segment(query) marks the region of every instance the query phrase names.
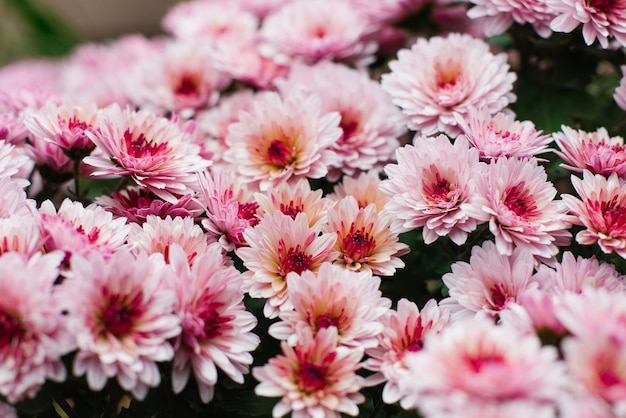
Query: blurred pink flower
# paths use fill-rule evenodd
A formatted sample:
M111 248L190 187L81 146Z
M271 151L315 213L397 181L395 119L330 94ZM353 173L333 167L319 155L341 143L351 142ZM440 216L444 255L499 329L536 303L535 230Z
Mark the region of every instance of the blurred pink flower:
M371 203L375 204L377 211L381 212L386 203L390 200L390 197L383 193L379 187L381 182L380 177L380 173L373 169L372 171L361 173L358 177L344 176L341 182L335 185L333 194L328 195L329 198L337 201L347 196L353 196L357 201L360 208L365 208Z
M626 183L618 178L616 172L607 178L599 174L595 175L585 170L583 174L583 179L573 176L571 178L572 184L580 197L580 199L568 194L562 196L563 201L569 208L570 212L578 218L572 222L587 228L577 233L576 240L581 245L591 245L597 242L603 252L608 253L615 251L622 257L626 259Z
M15 146L3 140L0 140L0 179L8 178L9 177L19 175L21 168L26 165L29 159L26 155L20 155L17 151ZM21 181L15 180L22 185L26 186L28 182L25 183Z
M173 361L172 382L174 393L180 393L186 385L191 371L193 371L202 401L206 403L212 400L214 387L218 379L217 368L221 370L230 378L240 384L244 382L243 374L248 372L249 365L254 361L250 352L256 349L260 340L256 335L251 332L257 323L256 317L245 309L241 287L242 281L241 274L233 267L227 267L219 245L213 245L195 259L190 267L187 253L174 243L170 252L170 262L174 272L172 286L177 295L176 311L181 321L182 331L175 339L173 343L176 354Z
M17 414L17 411L10 405L6 403L2 402L0 402L0 416L4 418L19 418Z
M268 331L271 336L280 340L285 340L294 347L300 339L302 328L309 328L314 335L321 330L332 326L337 328L339 345L365 349L374 347L378 344L377 337L384 329L380 319L391 307L390 299L383 297L380 289L380 279L369 272L352 272L325 262L317 272L303 271L300 275L293 273L288 274L288 298L295 309L281 312L279 316L281 321L271 325Z
M235 251L248 270L244 273L244 283L245 289L252 298L267 298L263 312L266 317L271 318L275 317L282 311L293 309L293 305L288 298L287 287L287 275L291 272L300 273L310 270L314 272L318 270L322 263L335 261L338 254L333 248L337 237L335 233L320 234L320 227L310 228L306 213L298 213L294 218L277 211L265 216L257 226L243 230L243 236L250 247L240 247Z
M257 396L282 397L272 411L272 417L281 417L290 412L293 418L325 417L330 418L340 418L341 414L356 416L359 412L358 405L366 399L359 391L363 385L363 378L356 374L363 351L359 349L338 346L338 335L335 326L319 330L315 335L309 328L303 329L296 346L292 347L286 342L281 343L282 353L271 359L265 366L252 368L253 376L261 383L254 389Z
M480 151L481 158L488 160L497 158L502 156L526 158L547 152L548 145L554 139L549 135L543 135L541 130L536 130L534 124L530 121L517 121L512 114L508 114L504 112L499 112L493 115L486 108L478 109L469 107L465 116L456 114L455 118L458 125L469 142Z
M567 163L563 167L581 174L586 169L595 174L601 174L606 177L615 172L622 178L626 178L626 149L622 136L610 137L605 128L600 128L594 132L588 132L573 129L563 125L562 132L553 133L554 139L560 151L553 151Z
M517 99L512 92L513 83L516 79L515 73L510 72L506 54L493 55L489 50L489 45L484 41L465 34L452 33L445 37L419 38L410 50L405 49L398 51L398 59L389 63L391 73L382 75L382 86L392 97L395 104L399 106L408 117L408 127L424 135L431 135L441 132L454 136L460 133L454 114L466 115L469 107L484 108L492 114L500 111Z
M468 16L479 21L484 27L485 35L489 37L502 34L514 24L523 25L527 23L531 24L537 33L543 38L547 38L553 33L549 26L557 13L548 6L548 2L544 0L519 1L515 0L469 0L475 5L468 12Z
M355 9L366 16L369 21L373 24L387 24L394 23L410 16L426 6L431 0L350 0L354 5Z
M0 315L0 390L0 394L10 402L15 403L27 397L33 398L47 379L59 382L65 381L66 373L61 357L73 350L75 346L72 336L66 327L61 307L55 295L54 284L59 274L58 268L64 254L58 252L33 255L30 259L26 259L20 254L13 252L0 254Z
M621 66L620 68L622 73L622 77L619 85L615 90L613 97L618 106L622 109L626 111L626 66Z
M383 210L393 215L392 230L403 232L423 227L424 243L430 244L442 236L448 236L459 246L466 241L468 233L477 227L477 220L465 211L465 207L475 201L477 197L475 181L481 170L484 170L484 163L480 163L478 151L470 147L468 142L463 138L458 138L453 145L445 135L434 137L416 136L412 144L396 150L397 164L388 164L385 169L388 179L380 183L380 188L390 199Z
M547 260L558 254L558 246L569 244L571 235L568 231L571 219L566 215L567 207L561 200L554 200L557 192L552 183L548 181L545 169L538 165L537 159L501 158L492 161L482 175L478 177L477 198L463 208L469 215L482 222L488 220L490 232L495 236L496 247L501 254L511 255L515 247L524 247L537 257Z
M87 259L76 254L71 260L71 269L59 287L59 295L63 309L67 311L66 322L76 337L78 350L73 362L73 372L75 376L86 375L87 384L92 391L100 391L110 378L115 377L121 388L132 393L139 400L144 399L150 387L157 387L160 383L160 374L156 362L169 361L174 357L174 351L169 341L181 333L180 322L174 311L176 299L174 292L165 287L166 276L172 273L166 266L160 254L147 255L143 253L133 256L128 249L123 248L115 252L107 262L98 252L92 252Z

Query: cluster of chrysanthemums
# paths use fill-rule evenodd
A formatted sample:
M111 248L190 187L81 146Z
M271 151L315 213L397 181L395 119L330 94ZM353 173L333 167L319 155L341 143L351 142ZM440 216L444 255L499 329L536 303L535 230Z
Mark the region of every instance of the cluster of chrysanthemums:
M612 265L560 251L572 241L572 226L577 225L576 242L626 257L626 150L622 137L612 137L603 127L591 133L564 126L561 132L543 134L529 121L518 121L507 106L516 100L507 54L494 52L480 36L504 32L513 22L532 24L541 36L582 26L586 43L626 42L626 13L620 2L564 0L518 2L475 0L466 21L465 6L432 3L432 19L444 28L451 23L470 32L410 39L392 24L426 5L422 0L237 0L186 2L172 9L162 21L168 37L148 39L134 34L109 44L79 46L66 60L19 62L0 70L0 397L0 416L13 416L12 405L36 395L47 380L63 382L69 374L85 377L90 390L98 393L111 379L139 401L161 383L160 363L171 362L172 393L180 393L193 378L204 403L212 401L219 371L242 384L260 340L253 332L258 319L244 308L244 297L265 299L263 314L273 321L268 333L281 342L282 352L252 370L258 396L279 398L273 416L320 417L358 414L363 388L383 384L382 400L430 417L626 417L626 298L624 279ZM473 247L468 262L459 261L441 278L450 296L419 308L410 299L390 300L380 290L381 279L390 281L410 248L399 240L399 233L420 230L427 245L445 236L462 246L480 225L493 238ZM558 195L537 155L549 152L554 141L578 195ZM87 201L83 184L120 178L116 191ZM370 63L394 56L380 82L368 70ZM311 178L334 183L332 194L312 188ZM615 101L626 110L625 81L615 92ZM234 267L233 256L241 260L244 272ZM61 360L72 357L71 371Z

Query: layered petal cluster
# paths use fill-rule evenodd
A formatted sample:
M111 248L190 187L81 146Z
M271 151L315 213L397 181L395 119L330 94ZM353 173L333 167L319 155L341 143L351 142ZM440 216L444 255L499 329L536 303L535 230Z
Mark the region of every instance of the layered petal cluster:
M322 229L326 232L335 232L338 236L334 248L340 253L335 263L353 271L367 271L384 276L393 276L398 268L404 267L404 263L399 257L409 252L409 248L406 244L399 242L398 234L389 230L392 220L392 216L389 212L378 213L375 204L370 204L364 208L360 208L356 199L351 196L347 196L328 209L328 223Z
M316 272L324 262L332 262L336 259L338 254L333 248L337 237L335 233L320 234L320 227L310 228L306 213L298 213L294 218L277 211L272 214L267 214L256 227L247 229L242 233L249 247L242 247L237 249L237 254L247 269L244 275L246 291L254 298L267 298L264 310L264 315L270 318L277 316L279 312L293 309L293 305L289 299L287 291L288 283L287 279L288 273L293 272L299 274L309 270Z
M352 272L325 262L316 273L304 271L299 275L291 272L288 276L288 298L295 309L281 312L279 316L281 321L271 325L268 332L275 338L286 341L294 347L301 338L303 328L309 328L314 335L324 328L336 327L338 335L338 344L351 347L372 348L378 344L377 337L383 330L381 319L391 306L391 300L381 296L380 279L369 272Z
M381 212L390 199L390 197L383 193L380 187L381 180L380 174L376 169L368 172L359 174L357 177L348 176L344 176L341 182L335 185L333 194L329 195L328 197L335 200L340 200L347 196L353 196L357 201L360 208L365 208L371 203L375 204L377 211Z
M481 109L469 108L465 116L455 115L456 122L469 142L480 151L481 159L490 160L503 156L508 157L528 158L547 151L548 144L552 142L551 135L543 135L541 130L536 130L534 124L530 121L516 121L513 115L502 112L493 115L485 108Z
M391 73L382 75L382 86L392 96L393 100L409 118L408 126L424 135L431 135L441 132L455 136L460 132L454 114L466 115L469 107L486 108L492 114L500 111L517 99L512 92L513 83L516 79L515 73L509 71L506 54L491 54L488 43L465 34L452 33L446 37L419 38L410 49L403 49L398 52L398 59L389 63Z
M390 199L383 209L393 215L392 229L403 232L423 227L424 243L429 244L442 236L449 236L452 241L459 245L466 241L468 233L474 230L478 224L475 217L471 216L464 208L475 203L477 198L476 181L480 171L484 169L484 163L480 163L478 151L470 147L468 142L463 138L458 138L453 145L445 135L434 137L417 136L412 144L396 150L397 164L386 165L385 169L388 179L380 183L380 188Z
M42 250L43 241L40 232L39 221L36 215L36 203L26 197L26 194L20 183L13 180L9 177L0 177L0 255L6 252L18 252L28 259L38 252Z
M16 252L0 253L0 337L0 395L12 403L16 403L28 397L33 398L47 379L62 382L66 377L66 370L60 358L75 348L74 340L66 326L62 313L62 309L55 295L54 284L59 274L59 265L63 257L62 253L37 254L28 259ZM0 415L4 409L0 406Z
M570 33L582 24L582 33L586 44L591 45L597 40L603 48L609 48L609 38L613 38L623 46L626 46L626 3L622 0L611 1L585 0L547 0L547 6L552 9L556 17L550 22L550 27L553 31Z
M96 133L86 133L97 146L98 153L83 159L84 163L92 167L91 175L95 177L128 176L139 185L147 188L162 199L172 203L177 202L177 197L190 193L192 187L196 182L196 173L205 169L212 163L199 157L200 147L191 142L190 136L179 128L175 123L145 111L134 111L129 108L122 110L118 105L113 105L101 111L98 121L99 129Z
M484 26L485 35L490 37L500 34L504 32L515 23L522 25L527 23L532 25L536 32L543 38L548 38L552 33L550 26L551 21L555 18L556 12L548 6L548 2L540 0L521 1L515 0L470 0L475 6L468 11L468 16L474 19L480 19L480 23Z
M150 387L157 387L161 380L157 362L170 361L175 355L169 340L181 334L180 321L174 311L176 299L174 292L166 287L167 275L171 273L160 254L149 256L144 253L133 256L130 250L123 248L115 252L107 262L100 253L92 252L87 258L77 255L73 256L67 277L59 287L60 304L67 313L66 319L68 328L72 330L76 338L78 350L73 362L73 373L77 376L85 375L89 388L95 392L103 389L109 378L115 378L123 390L129 391L138 399L144 399Z
M28 156L18 154L18 149L12 144L3 140L0 140L0 179L19 175L20 169L28 163Z
M572 214L578 218L573 222L578 225L582 225L587 228L577 233L576 240L580 245L591 245L597 242L603 252L608 253L615 251L622 257L626 259L626 185L615 172L607 178L598 174L595 175L588 171L583 171L583 180L572 175L571 181L580 198L566 194L561 197Z
M359 391L363 385L363 378L355 373L360 367L360 361L363 354L362 350L338 345L338 334L335 326L319 330L315 335L310 329L304 329L295 347L290 346L286 341L281 343L282 354L270 359L267 365L253 368L252 374L260 383L255 389L256 395L270 397L282 397L272 411L272 417L281 417L290 412L293 418L310 418L317 417L340 418L341 414L356 416L359 412L358 405L366 399Z
M337 112L323 112L320 100L317 96L294 92L283 97L274 92L259 96L253 103L251 111L239 113L239 121L230 125L226 143L229 148L224 154L224 160L229 163L248 181L258 183L262 192L283 182L302 177L311 178L322 178L328 173L328 167L337 160L336 154L331 148L342 135L342 131L339 126L340 116Z
M554 152L566 162L563 167L573 171L581 173L585 170L589 170L594 174L601 174L607 177L615 171L620 178L626 178L626 148L623 137L610 137L606 129L602 127L593 132L586 132L582 130L575 130L566 126L562 126L562 132L553 133L554 139L560 150Z
M350 0L320 0L313 2L306 0L293 0L268 15L264 20L260 30L260 35L267 44L267 55L281 57L287 60L295 60L310 64L323 60L338 61L365 65L370 63L378 45L369 38L372 30L367 19L351 4ZM284 35L289 32L289 36Z
M398 386L400 378L408 373L408 368L404 361L406 354L416 352L423 348L425 338L431 334L437 334L446 326L450 319L450 312L445 308L440 308L434 299L429 300L420 311L416 304L402 297L398 302L396 310L389 310L380 320L384 327L383 331L378 337L378 346L365 351L369 357L364 364L364 368L376 372L367 378L368 385L373 385L385 382L382 394L382 398L385 403L392 404L400 400L402 394Z
M495 242L499 252L505 255L511 255L515 247L524 247L537 257L548 259L557 254L558 246L568 244L571 235L568 231L571 219L566 215L567 207L562 201L554 199L557 192L552 183L547 180L547 175L544 168L538 164L536 159L500 158L491 162L483 174L478 178L477 199L464 207L468 214L480 221L488 221L490 230L495 237Z
M176 310L181 322L182 332L173 342L176 353L173 361L172 382L174 393L180 393L184 388L192 371L194 375L202 401L206 403L212 400L218 377L217 368L237 383L244 383L244 376L253 360L250 352L256 349L260 341L258 337L250 331L257 325L257 318L246 309L243 303L242 280L241 274L232 266L227 267L219 245L213 245L204 253L195 258L191 266L186 251L174 243L171 248L170 261L174 271L172 286L177 296Z
M441 416L462 417L465 410L496 409L525 403L533 409L540 407L555 407L567 381L561 364L557 361L558 355L554 346L542 346L538 338L533 335L519 333L516 329L505 326L497 326L486 320L472 320L472 322L461 321L445 327L439 334L426 338L423 350L404 356L409 372L400 379L400 389L405 394L400 403L405 408L416 408L425 416Z

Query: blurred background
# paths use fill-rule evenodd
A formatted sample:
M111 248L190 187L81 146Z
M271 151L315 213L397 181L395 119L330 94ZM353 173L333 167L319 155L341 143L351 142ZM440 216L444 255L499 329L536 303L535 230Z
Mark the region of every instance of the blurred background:
M159 24L166 11L181 0L107 0L103 1L91 0L0 0L0 65L23 58L41 56L62 56L71 50L73 46L80 42L91 41L102 41L115 38L122 34L140 32L150 36L160 32Z

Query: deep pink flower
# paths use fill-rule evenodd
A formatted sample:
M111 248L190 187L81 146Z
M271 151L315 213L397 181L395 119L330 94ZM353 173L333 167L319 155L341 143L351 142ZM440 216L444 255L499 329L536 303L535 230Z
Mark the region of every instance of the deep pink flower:
M242 280L241 274L232 266L226 266L220 245L213 245L195 259L190 268L187 253L174 243L170 251L170 260L174 273L172 285L177 297L176 310L181 322L182 332L174 341L175 354L172 373L173 393L180 393L186 385L191 371L193 371L202 401L208 403L213 397L213 390L218 378L217 367L230 378L239 383L243 383L244 379L243 374L248 372L248 368L253 359L250 353L256 348L260 340L251 330L257 325L257 319L253 314L247 311L243 303Z
M409 119L408 126L424 135L431 135L441 132L455 136L460 132L453 113L465 115L469 107L486 108L492 114L502 110L510 103L516 101L516 96L511 92L516 75L509 71L506 54L493 55L489 50L489 45L482 40L463 34L454 33L445 37L419 38L410 50L405 49L398 51L398 59L389 63L391 73L382 75L382 86L392 97L394 103L400 107Z
M555 18L556 12L549 7L547 2L543 0L517 1L519 0L470 0L475 6L468 11L468 16L479 21L484 27L485 35L489 37L498 35L504 32L515 23L522 25L529 23L541 37L548 38L552 33L550 26L551 21Z
M268 364L252 369L253 376L261 383L255 388L256 395L270 397L282 397L272 411L272 417L281 417L290 412L293 418L304 418L317 417L340 418L341 414L356 416L359 412L358 404L366 400L359 391L363 385L363 378L355 373L359 368L363 350L338 346L338 335L335 326L319 330L315 335L309 328L304 328L296 346L292 347L286 342L281 343L282 354L270 359Z

